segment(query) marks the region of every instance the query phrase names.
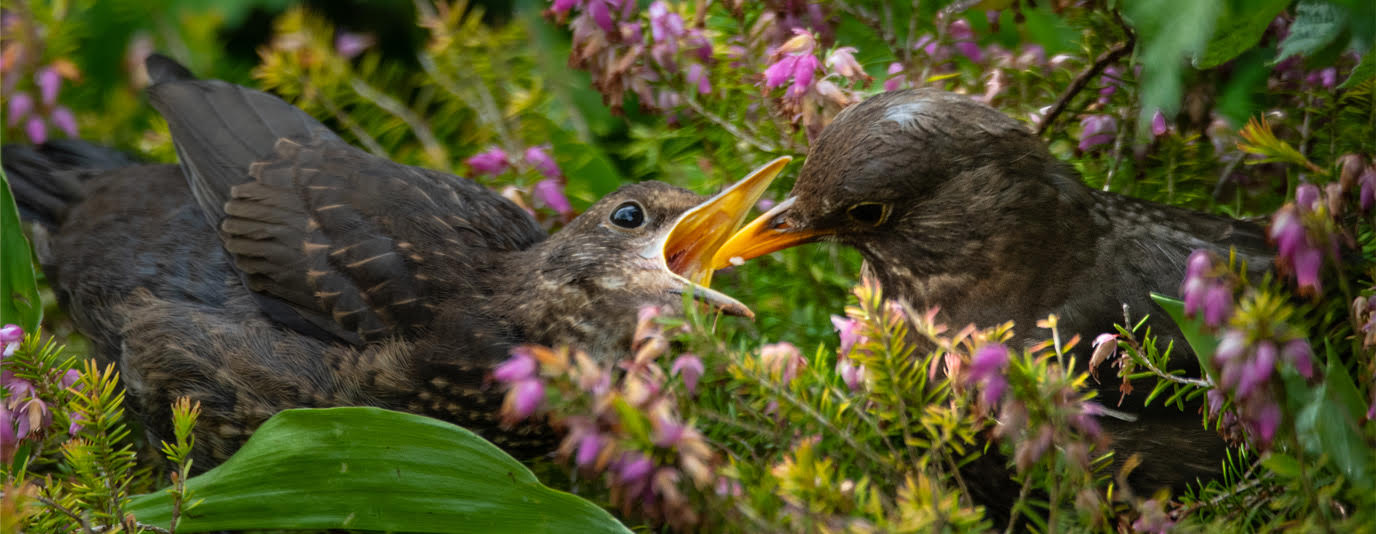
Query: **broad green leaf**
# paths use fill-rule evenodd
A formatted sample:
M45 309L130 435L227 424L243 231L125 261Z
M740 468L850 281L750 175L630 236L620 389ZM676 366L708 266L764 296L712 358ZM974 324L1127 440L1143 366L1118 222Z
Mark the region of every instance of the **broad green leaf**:
M0 170L0 324L18 324L29 332L35 331L41 320L43 310L32 262L32 256L27 239L23 233L17 206L4 173Z
M1290 366L1282 367L1282 378L1286 388L1289 412L1296 414L1295 429L1300 442L1308 453L1315 455L1328 455L1343 474L1361 487L1368 488L1372 482L1373 455L1359 432L1357 423L1366 409L1348 373L1340 360L1330 347L1324 381L1313 388Z
M1348 78L1337 87L1341 89L1346 89L1354 87L1359 84L1371 79L1376 78L1376 49L1371 49L1362 56L1360 62L1353 69Z
M1262 464L1275 473L1284 477L1293 479L1298 477L1301 473L1299 463L1293 457L1277 452L1271 452L1262 459Z
M1255 46L1260 40L1268 26L1283 9L1289 4L1289 0L1258 0L1243 7L1237 6L1224 12L1217 21L1212 36L1205 49L1194 55L1192 61L1194 66L1199 69L1209 69L1229 61Z
M441 533L484 532L630 532L601 507L579 497L543 486L527 468L493 445L463 428L427 417L366 407L327 408L282 411L262 425L240 451L221 465L186 482L194 500L204 499L199 505L182 513L177 532L253 529L346 529ZM142 522L167 527L172 511L172 497L164 491L134 497L128 509Z
M1296 19L1290 26L1288 35L1282 43L1276 61L1281 61L1295 54L1308 55L1321 49L1340 36L1346 27L1346 10L1330 2L1318 0L1302 0L1296 10Z
M1194 351L1202 368L1213 378L1210 361L1218 345L1218 340L1216 336L1206 331L1202 319L1198 318L1192 319L1185 317L1183 303L1179 300L1157 293L1152 293L1151 297L1171 318L1180 329L1186 341Z
M1169 117L1179 109L1182 91L1182 74L1184 67L1184 59L1203 52L1213 33L1215 22L1221 9L1221 1L1164 0L1155 2L1133 2L1125 4L1126 15L1138 34L1138 57L1143 67L1142 94L1138 128L1144 134L1149 127L1152 114L1159 109Z

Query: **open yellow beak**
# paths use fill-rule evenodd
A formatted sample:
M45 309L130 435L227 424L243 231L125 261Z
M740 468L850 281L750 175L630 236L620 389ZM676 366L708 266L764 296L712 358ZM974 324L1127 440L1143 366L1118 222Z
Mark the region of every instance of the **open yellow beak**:
M831 233L827 231L805 230L792 227L780 215L790 209L796 201L796 197L790 197L755 219L737 232L718 249L712 263L714 270L736 265L759 256L794 246L815 241Z
M776 159L755 170L746 177L699 205L682 214L665 236L661 250L666 264L670 271L705 289L710 284L713 268L713 260L718 250L744 222L750 210L785 166L791 161L792 157L784 156Z

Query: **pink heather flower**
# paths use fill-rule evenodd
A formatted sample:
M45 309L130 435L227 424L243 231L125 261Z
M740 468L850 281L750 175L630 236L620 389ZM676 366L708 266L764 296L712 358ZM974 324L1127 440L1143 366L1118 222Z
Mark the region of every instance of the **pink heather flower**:
M3 347L3 357L7 358L13 355L23 340L24 333L21 327L15 324L5 324L0 330L0 347Z
M31 96L25 92L18 92L11 95L7 108L8 117L7 120L7 125L11 127L15 126L34 109L34 102Z
M518 420L524 419L535 413L544 401L545 395L544 384L537 378L529 378L520 381L515 384L512 391L513 399L511 406L511 416Z
M13 458L19 439L15 432L15 421L9 408L0 402L0 461L9 466Z
M704 68L701 64L694 63L687 68L686 79L689 83L697 86L699 94L705 95L710 94L712 89L710 80Z
M800 56L794 66L792 75L794 82L789 91L790 96L801 97L813 85L815 72L819 68L820 62L816 56L811 54Z
M1228 329L1222 335L1218 346L1215 351L1215 359L1222 364L1226 364L1235 360L1242 356L1247 346L1245 333L1239 330L1233 329Z
M964 19L959 19L952 22L948 27L948 33L953 40L969 40L975 37L969 22Z
M603 441L600 435L595 432L587 432L580 438L575 457L575 465L585 468L591 466L599 456L603 446Z
M1311 183L1303 183L1297 187L1295 196L1296 204L1302 212L1315 211L1320 205L1320 193L1318 187Z
M1254 390L1269 380L1275 366L1277 351L1275 344L1269 341L1261 341L1255 348L1252 361L1244 363L1235 393L1238 398L1248 398Z
M1312 351L1308 342L1302 338L1296 338L1286 343L1282 350L1282 355L1286 361L1294 365L1299 373L1307 379L1313 378L1313 371Z
M779 58L764 71L766 88L780 87L791 80L792 83L788 90L788 97L800 98L813 85L815 72L820 66L820 62L814 54L816 42L810 33L801 29L794 29L795 36L777 49L774 53Z
M1151 123L1151 130L1154 136L1159 137L1167 133L1168 132L1168 128L1164 114L1158 109L1154 114Z
M70 369L65 372L61 380L61 383L64 388L70 388L81 379L81 372L75 369Z
M362 34L341 31L336 33L334 44L335 50L337 54L346 59L352 59L374 44L373 36Z
M767 67L764 73L765 83L767 88L774 88L782 85L786 82L792 74L799 58L790 55L783 58Z
M31 397L17 410L18 420L18 425L16 429L16 436L21 440L31 433L41 431L51 423L51 414L45 402L35 397Z
M50 118L53 124L65 133L69 137L78 137L78 132L76 120L72 112L67 107L58 106L52 112Z
M538 370L538 363L528 352L518 348L511 357L493 370L493 378L504 383L513 383L534 378Z
M573 211L572 206L563 192L563 187L559 180L555 178L548 178L535 184L533 192L533 196L538 200L554 210L561 215L571 215Z
M80 413L74 412L71 415L68 431L70 437L75 437L85 426L81 424L84 420L84 417Z
M1211 388L1206 394L1207 401L1210 415L1216 415L1220 413L1226 401L1226 397L1222 390L1215 388Z
M1376 165L1367 167L1357 180L1360 186L1359 202L1361 209L1365 212L1371 210L1376 203Z
M668 4L661 0L656 0L647 9L650 21L652 38L658 43L674 43L685 34L684 22L680 15L669 8Z
M548 178L557 178L561 177L561 172L557 164L549 153L550 149L549 145L530 147L525 151L524 160L539 171L540 173Z
M1268 234L1277 244L1279 257L1291 257L1306 241L1306 232L1297 215L1291 210L1283 208L1274 215L1270 230Z
M57 97L61 86L62 79L60 74L53 67L45 67L35 72L35 81L39 88L42 101L46 106L53 106L56 102Z
M1310 288L1317 292L1321 290L1319 272L1322 266L1322 254L1317 248L1307 247L1296 252L1292 260L1297 283L1301 289Z
M9 402L12 407L17 406L19 401L34 394L34 389L31 383L26 380L16 377L10 370L0 371L0 386L11 392Z
M1143 534L1166 534L1172 529L1175 523L1165 511L1160 501L1153 499L1142 503L1137 520L1132 523L1132 527L1135 532Z
M551 9L554 13L562 15L570 11L574 7L580 3L580 0L553 0L551 7Z
M1209 291L1208 283L1202 278L1192 277L1186 279L1182 287L1181 292L1186 316L1193 317L1199 310L1203 302L1205 294Z
M1271 443L1279 426L1282 416L1280 408L1275 402L1267 402L1258 412L1253 423L1260 443L1264 445Z
M653 470L654 465L651 460L641 453L633 451L627 453L623 456L618 474L620 483L627 486L634 486L645 481Z
M702 361L696 356L692 354L684 354L676 358L671 368L671 373L679 375L684 382L685 388L690 395L694 393L699 380L705 370Z
M26 134L32 143L37 144L41 144L45 142L47 137L47 130L46 125L42 118L38 116L32 116L25 122L25 130Z
M1099 114L1101 115L1089 115L1084 117L1081 122L1082 130L1078 147L1080 151L1085 151L1098 146L1111 143L1116 136L1117 123L1115 117Z
M866 374L866 368L862 365L858 365L848 358L842 357L837 360L836 372L841 376L843 381L852 392L859 391L863 385Z
M1006 346L1000 343L990 343L981 347L974 353L968 375L970 381L983 384L981 401L987 406L993 406L998 403L1007 387L1007 382L1003 372L1009 362L1009 352Z
M613 11L616 6L612 5L615 0L587 0L585 7L586 11L592 18L597 25L606 33L610 34L615 32L615 27L612 17Z
M1232 289L1226 285L1219 285L1210 286L1204 297L1203 309L1204 313L1204 323L1210 327L1217 327L1223 324L1231 315L1233 299Z
M854 319L835 315L829 317L835 329L839 333L840 341L840 346L838 350L840 356L844 357L848 356L856 343L860 341L862 337L859 333L860 323Z
M674 446L681 440L687 429L685 425L678 423L666 418L658 418L655 422L653 433L653 442L656 446L666 448Z
M958 53L975 63L979 63L983 61L984 57L983 52L977 44L971 41L963 41L955 43L954 47Z
M474 174L498 175L506 171L510 164L507 154L501 149L496 147L492 147L465 160L465 162Z
M890 77L884 83L883 87L885 91L893 91L899 89L904 81L904 77L895 75L902 73L904 69L903 63L895 62L890 64L887 69L887 73Z
M1213 269L1212 256L1205 250L1199 248L1192 252L1187 261L1186 278L1195 278L1205 276Z
M701 31L695 27L687 31L684 38L684 46L696 54L697 59L701 62L710 64L713 60L713 48L711 43Z
M828 56L825 62L826 67L835 73L843 77L855 80L865 79L869 77L854 57L854 53L858 50L854 47L845 46L834 49Z
M623 43L630 45L637 45L642 44L644 40L643 33L643 27L641 23L637 22L628 23L624 22L620 25L622 39Z
M777 373L782 384L788 384L795 378L799 369L806 366L806 362L798 348L789 342L780 342L761 346L760 358L765 367L772 373Z

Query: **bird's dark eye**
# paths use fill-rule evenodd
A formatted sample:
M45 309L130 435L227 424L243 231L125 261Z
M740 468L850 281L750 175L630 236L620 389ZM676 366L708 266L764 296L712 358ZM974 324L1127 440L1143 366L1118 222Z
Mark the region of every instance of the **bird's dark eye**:
M873 226L877 226L885 221L888 214L888 206L884 204L875 202L863 202L851 206L847 211L848 216L853 220L862 224Z
M645 218L643 209L637 202L625 202L614 209L610 216L610 221L618 226L629 229L638 228L644 224Z

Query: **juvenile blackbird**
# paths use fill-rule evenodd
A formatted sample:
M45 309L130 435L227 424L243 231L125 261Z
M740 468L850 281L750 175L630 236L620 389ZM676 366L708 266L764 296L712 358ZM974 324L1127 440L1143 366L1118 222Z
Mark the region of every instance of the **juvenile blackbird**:
M4 165L26 214L47 227L36 240L42 263L63 305L106 361L117 361L136 412L155 439L171 439L170 403L183 395L204 405L196 431L196 468L205 469L225 460L266 418L286 408L371 405L430 415L468 427L516 454L543 453L550 439L539 426L498 430L497 412L503 393L487 376L516 343L569 344L605 358L627 350L640 306L682 307L685 293L728 314L750 316L748 307L707 287L712 255L737 226L786 160L778 160L710 199L655 181L626 186L597 202L555 235L547 237L524 209L463 177L391 162L352 147L306 113L271 95L220 81L195 79L171 59L150 57L151 102L168 121L181 165L134 165L111 151L79 142L4 147Z
M747 225L717 252L718 267L806 242L833 241L858 249L888 297L901 299L918 310L940 307L939 319L956 327L972 323L983 328L1015 320L1015 345L1022 346L1051 338L1036 322L1055 313L1061 340L1078 334L1088 341L1124 322L1124 305L1135 322L1146 315L1161 351L1174 342L1170 366L1199 377L1198 362L1172 321L1148 296L1152 291L1178 297L1188 254L1201 247L1226 257L1231 247L1256 274L1270 267L1271 255L1262 229L1250 223L1139 200L1086 187L1075 170L1052 155L1042 141L1014 119L964 96L928 89L882 93L840 113L813 144L790 197ZM1160 405L1142 407L1152 383L1147 378L1119 405L1119 381L1110 377L1099 383L1101 403L1132 414L1121 418L1100 418L1113 439L1119 461L1139 452L1145 462L1129 479L1134 489L1148 494L1161 486L1178 487L1219 471L1224 442L1201 427L1198 414ZM973 481L991 500L1012 499L1006 471L1000 480ZM1077 362L1088 362L1088 343L1080 343Z

